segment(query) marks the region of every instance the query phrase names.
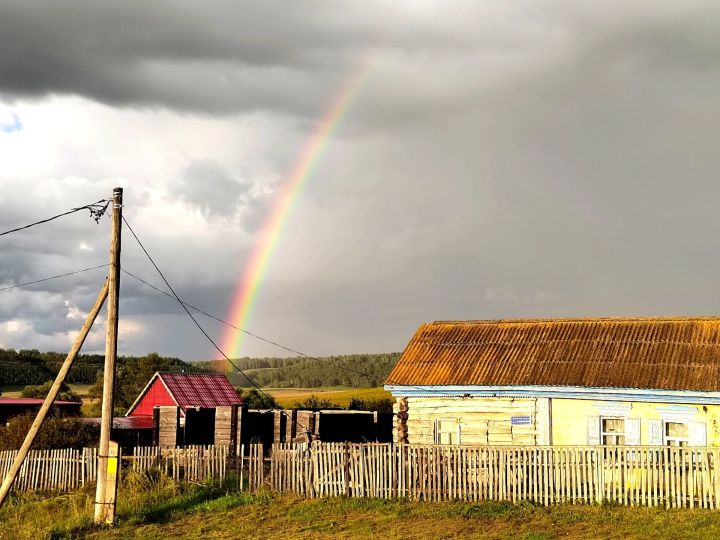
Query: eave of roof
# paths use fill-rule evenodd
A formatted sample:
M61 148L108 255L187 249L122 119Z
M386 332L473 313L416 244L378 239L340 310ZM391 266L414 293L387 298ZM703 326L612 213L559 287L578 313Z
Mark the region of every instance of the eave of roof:
M522 399L543 398L566 399L577 399L601 401L610 401L685 404L708 405L720 405L720 392L704 392L661 390L630 388L613 388L530 386L503 387L499 386L417 386L385 385L385 389L395 397L410 397L435 398L440 397L463 398L499 398Z

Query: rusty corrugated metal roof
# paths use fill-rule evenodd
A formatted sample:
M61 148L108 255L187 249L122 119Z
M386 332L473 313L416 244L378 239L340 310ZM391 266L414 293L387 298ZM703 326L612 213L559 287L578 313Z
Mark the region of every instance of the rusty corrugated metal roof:
M660 389L673 390L720 391L720 317L675 318L611 318L472 321L439 321L421 325L386 381L387 385L434 385L525 386L530 385Z

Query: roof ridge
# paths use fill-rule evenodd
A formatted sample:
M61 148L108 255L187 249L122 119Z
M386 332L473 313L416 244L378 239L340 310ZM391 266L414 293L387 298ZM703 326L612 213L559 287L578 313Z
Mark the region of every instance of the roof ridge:
M720 322L720 315L708 315L706 316L629 316L607 317L580 317L574 318L570 317L548 318L491 319L465 320L437 320L430 322L424 324L428 325L444 324L467 325L492 324L514 324L558 322L562 323L583 322L676 322L703 321L716 321Z
M183 372L163 371L159 371L158 374L163 375L191 375L196 376L200 375L217 376L226 376L226 374L218 372Z

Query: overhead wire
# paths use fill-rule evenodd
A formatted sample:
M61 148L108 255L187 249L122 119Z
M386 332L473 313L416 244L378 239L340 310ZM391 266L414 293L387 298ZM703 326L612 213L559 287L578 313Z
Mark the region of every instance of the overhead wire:
M36 280L14 285L6 287L0 288L0 292L18 288L30 285L48 281L55 279L69 276L93 270L109 266L107 262L106 264L99 265L78 270L66 273L48 277Z
M179 299L184 305L210 318L259 340L300 356L309 360L314 360L332 367L341 369L366 377L375 378L375 375L369 374L330 362L320 358L308 355L300 351L296 350L237 326L205 311L184 301ZM137 280L149 287L171 298L175 299L171 294L150 283L136 275L131 273L127 270L121 269L124 273Z
M171 292L175 300L180 304L183 309L202 333L213 346L226 360L231 365L241 374L264 396L269 399L273 399L269 395L246 374L229 357L217 344L192 314L186 305L179 297L138 237L126 218L123 215L122 219L134 238L165 284ZM308 427L303 425L282 409L280 409L285 416L292 422L301 427L307 432L309 432Z
M107 208L110 201L107 199L102 199L96 202L88 204L75 208L63 213L32 223L19 227L0 233L1 236L27 229L38 225L46 223L67 215L86 209L90 210L91 216L98 223Z

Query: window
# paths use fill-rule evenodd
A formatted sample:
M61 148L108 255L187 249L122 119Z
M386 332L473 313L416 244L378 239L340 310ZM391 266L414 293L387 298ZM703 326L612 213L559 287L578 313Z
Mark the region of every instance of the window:
M665 444L669 446L676 446L683 447L689 445L690 437L690 432L689 425L685 423L675 422L665 422L664 431Z
M625 420L622 418L601 418L601 444L613 446L626 444L625 439Z
M624 445L633 446L640 445L641 440L640 435L641 421L639 418L604 416L589 416L587 419L587 444L591 446L600 445L613 446Z
M461 440L460 418L444 418L435 420L435 444L460 444Z

